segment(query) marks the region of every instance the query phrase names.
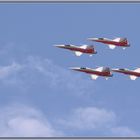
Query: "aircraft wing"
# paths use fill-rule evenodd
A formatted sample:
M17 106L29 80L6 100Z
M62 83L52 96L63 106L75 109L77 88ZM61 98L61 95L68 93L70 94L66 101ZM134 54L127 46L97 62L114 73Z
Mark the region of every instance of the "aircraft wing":
M99 77L96 75L92 74L91 77L94 81L95 80Z
M75 52L76 57L77 56L81 56L82 54L82 52L76 51Z
M109 48L111 49L115 49L116 46L114 45L109 44Z
M131 81L132 80L136 80L137 76L131 75L130 76Z

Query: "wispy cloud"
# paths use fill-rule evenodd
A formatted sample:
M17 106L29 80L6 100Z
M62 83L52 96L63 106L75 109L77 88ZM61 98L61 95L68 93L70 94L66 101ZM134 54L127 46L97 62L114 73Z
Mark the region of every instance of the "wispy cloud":
M117 137L118 136L125 136L129 137L134 136L135 137L140 136L138 133L126 126L119 126L117 127L111 128L111 131L112 135Z
M116 123L117 118L114 112L99 108L95 107L79 108L73 111L71 115L65 119L61 119L57 120L59 122L52 123L48 120L46 115L45 115L37 109L30 106L27 106L19 104L14 104L7 106L0 109L0 136L8 136L13 137L11 136L32 137L42 137L63 136L80 136L88 136L85 134L89 131L94 133L90 133L90 136L137 136L138 134L133 130L127 127L123 126L117 126ZM81 131L84 134L80 134Z
M0 79L5 79L9 76L16 73L17 72L21 69L22 69L22 65L19 64L15 62L11 62L13 63L7 66L0 66Z
M88 135L95 136L95 135L102 136L136 136L137 134L135 131L126 126L117 125L117 115L113 111L107 110L104 108L99 108L95 106L91 106L83 108L81 107L75 109L65 118L61 118L56 121L57 122L53 121L53 125L55 125L61 132L56 130L52 125L46 118L46 115L41 114L39 111L31 107L25 106L18 106L20 107L15 106L8 107L1 109L0 116L0 124L2 124L0 128L0 136L57 136L65 134L67 136L83 135L90 136ZM0 65L0 77L1 87L3 83L7 88L12 86L16 89L20 89L21 94L24 91L29 94L33 93L34 95L39 93L41 95L40 89L43 89L43 91L53 91L52 94L60 93L65 94L70 94L72 95L86 98L94 93L95 93L96 87L97 86L93 80L84 79L79 73L75 74L66 68L64 68L56 64L51 60L46 58L46 59L40 58L42 57L29 56L21 63L14 61L8 65ZM40 97L41 100L44 96ZM93 130L96 133L92 133ZM94 91L92 90L94 86ZM19 102L22 100L21 98ZM66 114L64 113L62 116Z
M64 119L62 119L58 121L60 125L69 130L75 134L73 135L77 135L81 132L83 132L83 135L87 136L87 134L85 134L89 131L90 133L91 131L93 132L92 136L134 136L138 135L135 131L126 126L121 126L117 125L118 118L117 118L116 114L112 111L107 110L103 108L91 107L86 107L84 108L78 108L74 110ZM95 132L97 133L94 133Z
M79 108L75 110L72 112L70 117L67 117L69 118L65 120L61 120L61 124L62 122L65 126L70 127L76 129L82 129L86 130L102 128L103 126L107 128L115 122L116 118L115 114L113 112L105 110L106 109L101 109L94 107L87 107L85 108Z
M86 95L87 97L94 92L93 91L92 89L94 85L94 90L95 92L96 88L94 81L86 79L82 78L80 74L74 74L67 68L65 68L61 67L53 62L49 59L45 59L38 57L28 56L30 57L25 58L25 60L21 63L15 62L14 60L11 64L4 66L0 66L0 79L5 85L8 84L14 84L15 87L16 83L17 83L18 87L23 87L28 90L30 87L30 90L34 84L34 86L36 85L38 86L45 83L45 85L44 89L50 88L55 90L60 91L65 89L65 94L69 93L77 96L82 95ZM20 89L23 90L23 88Z
M58 88L59 86L59 89L64 89L71 90L71 92L77 92L77 94L81 94L81 95L86 93L87 95L89 90L90 92L90 88L93 88L93 85L95 88L95 84L94 81L91 80L91 81L87 79L83 79L80 74L74 74L66 67L67 68L63 68L53 62L49 59L42 59L38 57L34 57L30 56L32 57L28 57L28 67L36 69L39 72L44 75L44 76L49 82L49 86L53 88ZM95 89L96 91L96 88Z
M11 136L9 137L15 136L28 137L32 137L55 136L62 136L63 134L59 130L55 130L51 124L41 112L36 109L35 108L19 104L14 104L0 109L0 136Z

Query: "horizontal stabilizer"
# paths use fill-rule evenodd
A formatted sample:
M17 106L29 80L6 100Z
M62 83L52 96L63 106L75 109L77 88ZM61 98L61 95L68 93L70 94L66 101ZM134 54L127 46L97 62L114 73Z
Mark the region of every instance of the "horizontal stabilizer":
M133 71L135 72L140 72L140 68L138 68Z
M95 80L99 77L97 75L93 75L92 73L91 77L94 81Z
M116 46L114 45L109 45L110 50L111 49L115 49Z
M130 76L131 81L132 80L136 80L137 76L131 75Z
M82 54L82 52L76 51L75 52L76 57L77 56L81 56Z

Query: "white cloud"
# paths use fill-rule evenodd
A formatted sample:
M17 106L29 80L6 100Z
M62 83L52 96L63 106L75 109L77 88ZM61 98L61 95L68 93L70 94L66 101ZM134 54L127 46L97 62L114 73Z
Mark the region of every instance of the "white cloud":
M94 107L87 107L85 108L79 108L73 111L69 117L65 120L61 120L61 123L67 127L73 128L76 129L85 129L83 130L98 129L103 127L107 128L112 126L111 125L115 123L116 119L116 118L115 114L111 111L107 111L107 110Z
M95 92L96 88L94 81L90 80L88 80L89 77L86 78L88 79L83 79L79 73L75 74L67 68L64 68L59 66L48 59L44 59L37 57L30 56L29 58L28 56L22 64L20 63L14 62L9 65L5 66L0 66L0 81L2 81L6 86L6 84L12 86L19 88L20 86L21 90L27 90L33 88L31 87L36 85L37 86L42 85L46 86L43 88L50 88L58 91L64 91L65 89L65 94L69 93L77 96L86 94L86 97L90 96L91 92L93 95L93 90L91 90L93 87L94 85L94 90Z
M94 107L80 108L77 109L72 112L73 114L68 116L66 119L60 119L59 122L52 123L46 119L46 114L44 117L44 114L38 110L32 107L27 106L19 104L16 104L1 108L0 109L0 136L8 136L13 137L11 136L20 137L41 137L66 136L75 136L81 131L83 132L94 131L98 132L99 136L137 136L136 132L127 127L120 126L116 126L116 121L117 119L115 114L111 111L107 111L107 110ZM72 132L76 130L74 133ZM70 130L71 134L69 132Z
M67 68L63 68L52 62L51 60L47 59L43 59L36 57L28 57L27 66L37 70L39 73L43 74L44 78L46 78L47 81L49 81L48 85L52 88L66 89L68 92L68 90L72 93L81 95L86 94L86 96L92 92L94 91L89 89L92 89L94 86L94 90L95 92L96 88L95 84L93 80L89 80L89 78L87 75L87 79L83 79L79 73L74 74L73 72L66 67Z
M96 131L98 136L136 136L137 134L136 132L128 127L124 126L118 126L117 123L117 117L115 113L111 111L106 110L106 109L94 107L87 107L85 108L80 108L76 109L72 112L68 116L66 119L62 119L58 121L60 125L61 125L67 129L69 130L73 130L75 132L74 130L78 131L75 133L78 134L81 130L83 132L94 131L92 132ZM94 135L93 133L92 137Z
M111 132L113 136L119 136L117 135L122 136L126 136L124 137L128 136L126 137L135 136L135 137L139 135L133 130L129 128L124 126L125 127L121 126L119 126L117 127L111 128Z
M0 79L2 79L6 78L12 74L13 74L20 70L22 67L20 64L13 62L13 63L7 66L0 66Z
M55 93L60 93L61 91L65 94L82 95L87 98L92 92L93 95L93 85L94 87L94 91L96 90L96 86L94 81L90 80L89 81L87 76L86 79L82 78L80 74L74 74L69 70L67 68L63 68L57 65L48 59L44 59L37 57L29 56L31 57L26 58L22 64L13 61L10 65L4 66L0 66L0 82L2 81L9 89L9 85L14 85L14 88L18 88L20 87L22 91L30 89L29 94L33 92L33 93L37 92L32 90L36 88L40 90L41 89L48 92L48 88L58 91ZM77 133L81 131L93 131L91 130L97 131L100 133L99 135L103 134L107 136L136 136L137 133L126 126L117 126L117 118L116 114L112 111L107 110L103 108L99 108L90 106L92 107L78 108L74 110L68 115L66 119L59 119L59 125L60 130L64 130L65 128L71 131L76 130ZM38 111L30 107L24 106L14 106L6 108L0 110L0 136L57 136L62 134L53 128L50 122L44 118L42 114ZM67 132L64 133L67 135Z
M11 136L9 137L15 136L26 137L30 137L55 136L61 136L63 135L61 132L54 129L51 124L40 111L31 107L26 106L17 104L18 105L14 105L6 107L0 109L0 136Z
M10 89L14 89L14 90L19 92L19 90L22 94L25 90L26 92L26 87L28 87L24 81L21 76L22 73L25 68L25 65L24 64L20 64L14 61L8 65L0 65L0 88L4 89L3 90L3 93L5 88L8 92L8 88L10 91Z

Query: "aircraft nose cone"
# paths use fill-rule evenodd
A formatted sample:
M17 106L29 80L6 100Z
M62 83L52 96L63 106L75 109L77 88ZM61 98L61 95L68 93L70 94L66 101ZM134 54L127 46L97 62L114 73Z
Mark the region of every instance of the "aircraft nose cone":
M121 70L119 69L112 69L113 72L117 72Z
M67 48L63 45L58 45L55 47L60 48Z
M92 41L97 40L97 38L89 38L86 40Z
M80 68L76 67L71 67L68 69L74 70L78 70Z
M75 68L73 67L69 67L70 70L73 70Z
M53 45L56 47L61 48L63 46L61 45Z

